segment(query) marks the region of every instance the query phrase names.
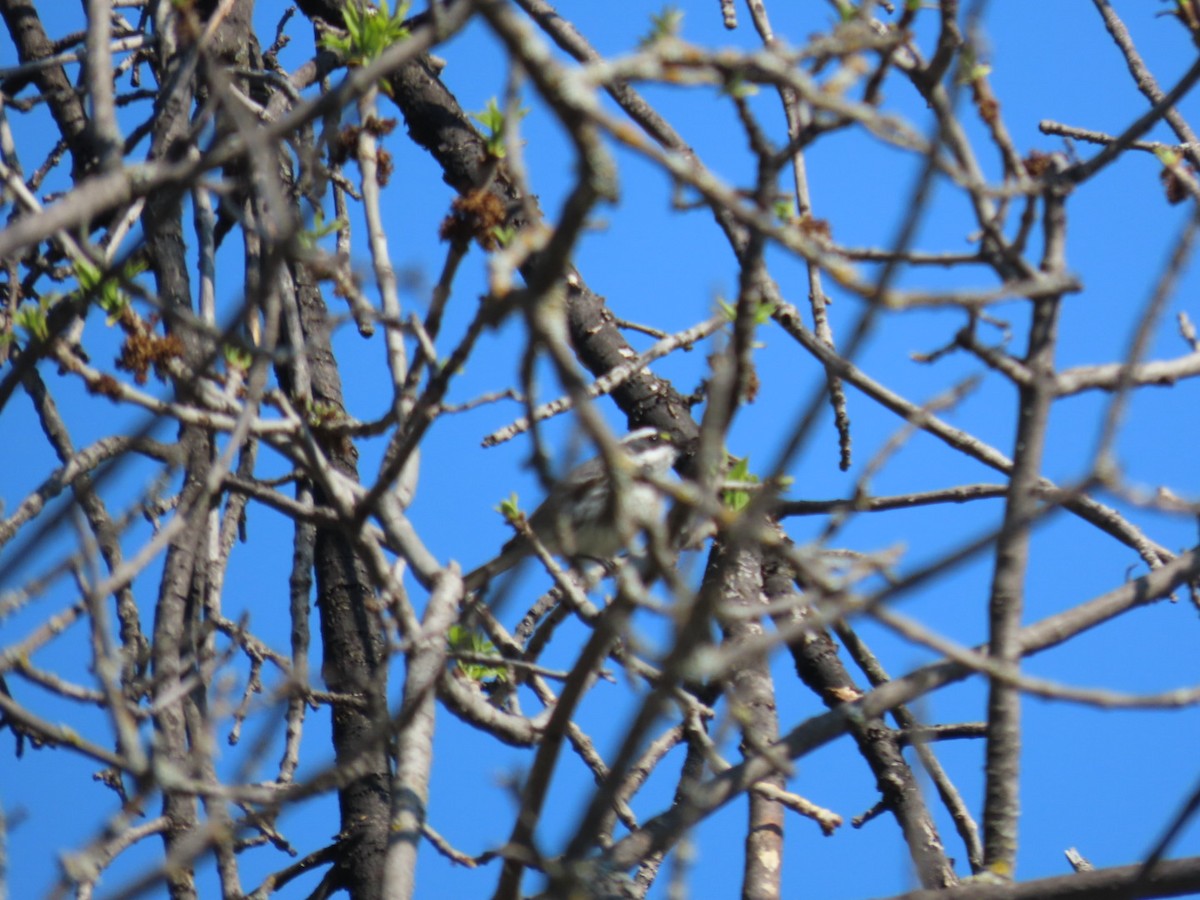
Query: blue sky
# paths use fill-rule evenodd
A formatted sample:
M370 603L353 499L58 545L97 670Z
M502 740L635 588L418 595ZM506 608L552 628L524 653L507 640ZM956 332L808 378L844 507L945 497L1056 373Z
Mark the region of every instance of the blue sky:
M1067 872L1062 850L1074 845L1098 867L1133 862L1152 843L1200 775L1195 759L1198 711L1118 713L1027 699L1019 876L1032 879ZM735 261L707 213L672 211L668 181L643 160L619 150L621 202L600 209L576 256L579 271L618 315L670 330L701 320L738 287ZM1086 287L1064 303L1059 367L1119 361L1188 209L1166 205L1153 156L1130 154L1083 187L1069 201L1068 263ZM993 88L1018 149L1052 151L1064 145L1037 130L1043 118L1116 134L1146 108L1090 4L1010 0L989 5L984 27ZM492 556L508 534L493 506L514 489L530 509L539 495L522 440L484 451L479 439L521 413L511 401L442 419L429 433L413 521L434 553L468 568ZM46 749L0 765L0 799L9 818L10 893L39 897L55 878L55 854L88 841L115 809L113 796L92 782L93 765ZM1196 612L1183 597L1122 618L1028 664L1030 673L1082 685L1149 692L1197 684ZM817 143L807 158L816 212L846 244L888 246L905 214L919 162L854 133ZM508 783L531 759L440 714L429 823L465 853L480 853L506 840L513 807ZM827 838L807 821L787 820L785 889L831 899L896 894L913 883L896 827L887 816ZM1134 553L1071 516L1060 515L1038 527L1029 571L1028 622L1066 609L1144 572ZM1137 394L1120 433L1119 460L1131 485L1200 498L1195 465L1197 388L1187 383ZM386 207L392 262L429 286L445 253L435 233L452 197L433 161L400 128L385 142L397 165ZM982 367L961 355L923 366L910 358L950 342L963 316L947 311L887 314L856 361L863 369L915 402L925 402ZM764 326L756 362L764 390L738 415L729 448L764 466L819 383L820 370L777 327ZM282 518L259 507L250 514L250 542L235 549L224 602L229 616L246 610L257 633L286 648L286 579L291 537ZM865 552L901 546L903 572L996 526L1002 506L993 502L858 517L836 543ZM847 497L864 465L903 423L851 390L855 468L841 474L828 415L790 471L795 499ZM734 184L751 183L751 160L731 110L713 91L650 87L645 91L714 171ZM990 560L984 554L902 601L899 608L947 636L969 643L984 638ZM876 802L873 779L847 738L800 760L790 788L850 819ZM877 495L999 479L998 475L919 434L870 483ZM739 888L744 804L737 801L697 829L689 879L696 896L733 896ZM484 26L475 22L443 49L444 79L465 109L480 110L504 89L504 57ZM17 395L4 411L0 497L10 510L54 465L25 397ZM1045 474L1066 483L1088 472L1107 398L1091 394L1059 403L1052 416ZM549 112L532 98L522 128L532 186L552 221L575 169L569 146ZM351 414L367 420L383 413L389 400L381 336L365 341L346 323L334 340ZM1196 56L1185 32L1154 3L1115 3L1163 88L1168 88ZM632 50L659 4L576 2L560 8L603 53ZM517 323L486 337L448 398L459 403L516 382L522 336ZM945 417L1010 455L1015 393L992 375ZM141 413L104 406L45 370L78 444L143 426ZM565 753L538 840L551 853L572 833L591 781L575 756ZM968 251L971 223L961 196L941 183L915 241L920 250ZM588 694L579 719L604 753L611 753L634 706L621 675ZM425 846L419 874L420 896L476 896L492 890L495 875L454 868ZM323 797L285 816L280 826L302 854L327 843L339 829L335 801ZM982 719L984 694L977 679L922 700L913 710L929 723ZM741 30L725 33L715 3L688 3L682 36L705 45L757 46L743 8ZM448 349L462 332L484 287L485 256L474 249L457 284L443 334ZM982 744L953 741L937 752L978 817L982 795ZM822 710L781 653L773 661L784 730ZM1195 544L1195 521L1132 509L1115 497L1104 497L1168 548ZM1187 272L1150 349L1159 358L1186 352L1171 323L1179 311L1200 319L1194 271ZM830 22L829 6L810 2L772 11L776 32L797 43ZM866 621L860 630L895 675L933 658ZM85 681L86 634L68 633L34 661ZM0 642L8 644L73 598L64 582L25 613L0 622ZM107 743L101 713L38 698L42 714ZM706 345L655 366L683 392L696 387L713 346ZM806 290L802 264L774 251L769 260L784 297L803 308ZM634 809L645 819L668 804L678 756L641 793ZM924 103L894 80L885 93L889 109L928 129ZM152 474L133 465L106 488L114 510L138 495ZM290 862L273 848L245 854L244 887ZM102 886L111 891L159 852L154 839L110 871ZM310 717L307 773L330 761L323 714ZM565 628L545 664L568 666L585 635ZM1014 301L992 311L1011 325L1014 352L1022 348L1026 306ZM843 334L862 310L857 300L835 294L834 333ZM298 18L282 61L295 69L312 47ZM906 287L963 284L963 274L906 271ZM253 727L238 747L226 747L219 733L222 771L231 772L248 757ZM988 174L999 172L973 114L963 110ZM259 33L271 34L285 4L259 1ZM754 104L778 139L782 118L765 91ZM1176 845L1177 854L1200 853L1200 825L1193 823ZM17 140L53 140L37 116L29 116ZM362 475L373 476L383 444L360 445ZM965 854L943 814L942 838L966 875ZM75 6L48 26L56 37L79 27ZM230 274L218 286L222 303L235 304L241 276ZM798 541L815 534L821 521L792 520L788 530ZM154 579L137 583L144 616L152 615ZM112 344L100 317L92 318L86 340ZM565 449L571 425L564 418L547 429ZM150 527L138 524L125 539L127 549L144 542ZM300 898L316 883L310 876L280 894ZM65 529L44 551L51 554L73 538ZM0 41L0 67L14 61L7 39ZM992 276L978 269L967 283L989 287ZM271 778L276 741L258 775ZM18 698L33 703L34 690L16 681ZM421 310L424 294L416 289L402 299ZM624 425L614 407L601 405L616 429ZM530 572L524 588L534 592L544 581ZM1180 109L1194 116L1200 102L1189 97ZM370 264L360 244L356 261L366 274ZM284 467L264 454L263 472ZM233 240L224 261L236 268ZM558 393L547 379L542 399Z

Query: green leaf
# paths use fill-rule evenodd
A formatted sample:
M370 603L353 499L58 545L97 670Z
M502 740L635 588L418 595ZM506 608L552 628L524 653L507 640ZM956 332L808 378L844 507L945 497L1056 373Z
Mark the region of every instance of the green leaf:
M992 71L992 67L985 63L980 62L966 71L963 77L963 82L969 84L979 79L987 77Z
M316 207L313 212L313 221L312 228L300 231L296 238L306 248L314 248L319 241L335 233L347 223L340 217L336 218L327 224L324 219L324 212L320 207Z
M1178 164L1181 160L1181 154L1176 150L1169 147L1154 148L1154 154L1163 166L1169 168Z
M514 491L509 497L501 501L495 508L508 522L513 523L519 521L524 514L519 508L517 495Z
M644 48L664 39L677 37L681 32L684 12L676 7L669 5L664 7L660 13L651 15L651 31L639 41L639 46Z
M776 307L774 303L767 301L759 301L752 313L752 320L755 325L761 325L769 321L775 311ZM731 323L737 321L737 306L718 297L717 304L726 317Z
M494 133L498 132L503 129L504 119L504 113L500 108L495 97L493 97L488 100L487 106L480 112L471 114L482 125Z
M749 471L749 456L742 458L736 458L727 475L728 481L750 484L759 484L759 478ZM723 492L723 501L726 507L738 513L749 504L751 497L751 492L743 489L728 489Z
M507 118L504 111L499 105L495 97L488 99L487 105L484 110L470 115L488 132L485 136L486 149L491 156L497 159L503 159L506 155L504 140ZM518 121L526 116L530 110L525 108L518 108L515 112L515 116Z
M518 227L511 225L504 226L498 225L492 228L491 233L497 243L502 247L507 247L518 232Z
M447 633L447 643L452 652L467 653L478 656L493 656L502 662L501 658L494 644L480 632L466 627L460 624L451 625ZM473 682L507 681L507 669L502 665L494 666L470 661L456 660L455 665L458 671Z
M409 32L403 23L409 7L408 1L401 3L393 14L387 0L380 0L378 9L367 7L364 0L352 0L343 7L343 20L346 34L328 34L321 38L321 46L343 56L349 65L363 66L378 58L387 48L409 36Z
M85 260L78 260L72 265L79 288L75 295L93 294L96 303L106 314L106 322L110 327L118 321L130 303L130 297L122 286L132 281L149 267L142 258L126 261L120 272L104 275L98 267Z
M13 318L15 326L22 328L31 337L39 341L46 341L49 336L47 316L48 298L44 298L40 301L23 303L16 311Z
M991 67L977 56L974 48L969 44L963 47L960 61L957 80L961 84L968 85L980 78L985 77L991 73Z
M226 344L223 348L223 355L227 366L231 369L238 369L244 372L249 370L251 366L253 358L250 352L243 348L232 344Z

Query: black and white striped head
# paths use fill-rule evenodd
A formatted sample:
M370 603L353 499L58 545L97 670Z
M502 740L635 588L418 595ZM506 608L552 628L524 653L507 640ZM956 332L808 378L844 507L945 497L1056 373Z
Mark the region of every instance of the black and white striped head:
M656 476L664 476L678 458L679 452L667 434L653 427L646 427L633 431L620 440L622 451L641 469Z

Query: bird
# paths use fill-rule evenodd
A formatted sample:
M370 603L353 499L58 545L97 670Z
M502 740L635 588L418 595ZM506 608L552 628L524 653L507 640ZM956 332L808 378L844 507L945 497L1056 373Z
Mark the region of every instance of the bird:
M603 456L590 459L571 470L553 486L546 497L528 518L529 527L546 549L553 555L570 558L610 559L624 548L633 529L653 524L660 516L662 502L659 490L639 477L660 478L665 476L678 457L678 450L666 434L651 426L630 432L618 444L620 456L628 462L630 476L625 493L614 503L609 465ZM465 591L475 591L534 552L531 542L520 532L506 543L497 557L469 572L464 578Z

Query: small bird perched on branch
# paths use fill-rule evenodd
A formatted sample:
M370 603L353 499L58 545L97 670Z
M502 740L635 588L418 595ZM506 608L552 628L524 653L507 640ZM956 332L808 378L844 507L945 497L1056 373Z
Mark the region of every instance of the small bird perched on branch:
M613 496L609 465L603 457L594 458L574 468L555 484L545 499L528 518L528 526L548 551L557 556L603 560L618 554L636 529L657 522L661 515L662 499L659 490L641 478L663 478L678 458L678 451L667 436L653 428L642 428L627 435L619 443L620 459L627 462L627 488L618 499ZM533 553L533 546L524 534L517 534L504 545L499 556L464 576L466 591L474 591Z

